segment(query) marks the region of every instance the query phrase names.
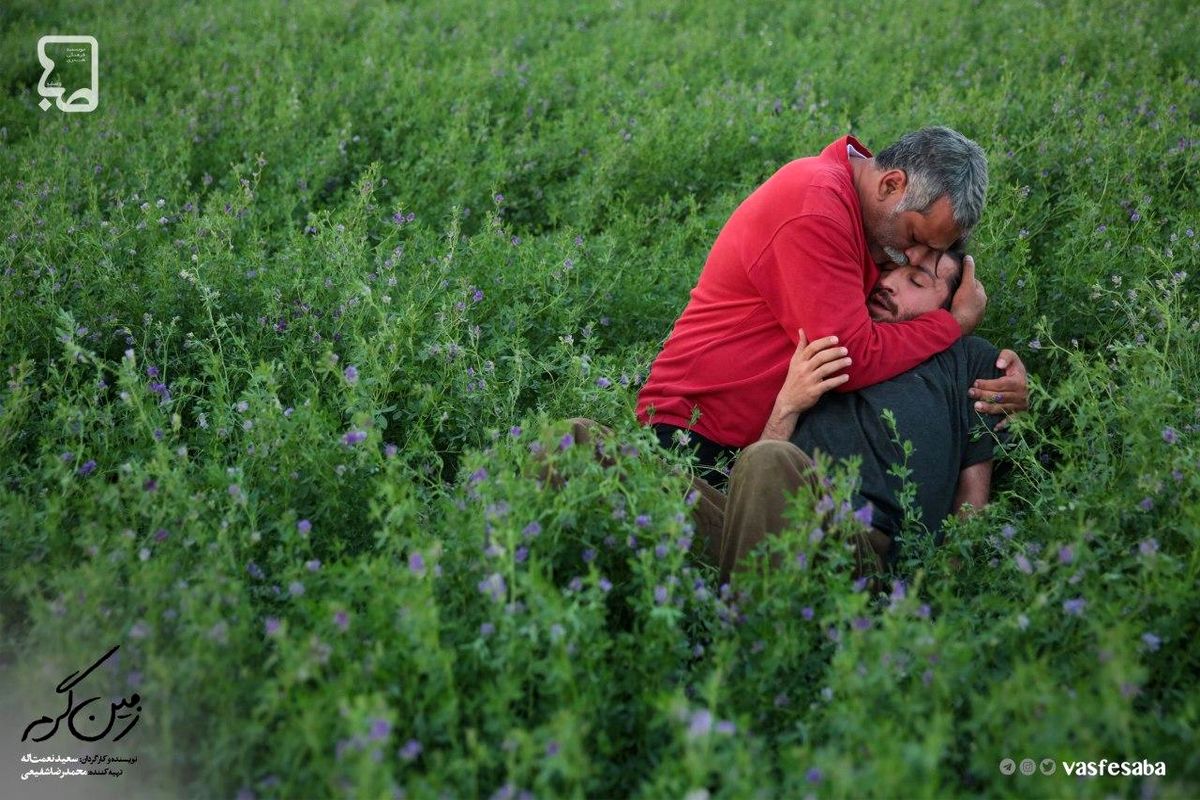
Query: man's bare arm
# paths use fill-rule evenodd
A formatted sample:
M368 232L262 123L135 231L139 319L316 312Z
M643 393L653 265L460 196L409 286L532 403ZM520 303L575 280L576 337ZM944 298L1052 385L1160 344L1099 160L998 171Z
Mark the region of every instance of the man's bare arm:
M993 467L993 460L989 459L970 466L962 470L959 477L952 508L959 517L965 519L984 507L990 499L990 489Z

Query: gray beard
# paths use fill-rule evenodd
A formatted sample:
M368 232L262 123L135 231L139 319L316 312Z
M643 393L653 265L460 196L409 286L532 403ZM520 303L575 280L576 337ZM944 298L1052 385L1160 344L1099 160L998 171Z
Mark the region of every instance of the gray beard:
M888 246L882 246L881 248L890 259L895 263L901 266L907 266L909 261L906 255L901 251Z

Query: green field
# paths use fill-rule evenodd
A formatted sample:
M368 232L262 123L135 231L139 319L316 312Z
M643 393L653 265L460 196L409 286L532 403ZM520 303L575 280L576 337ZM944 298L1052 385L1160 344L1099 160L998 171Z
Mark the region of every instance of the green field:
M1084 797L1193 798L1200 790L1200 592L1200 238L1200 6L1186 2L879 3L637 2L76 2L15 1L0 8L0 713L0 796L25 797L20 753L82 751L65 732L36 747L18 740L27 722L59 702L53 686L118 643L121 657L90 676L103 691L144 697L138 726L100 751L140 756L108 789L124 798L739 798ZM990 301L980 335L1018 352L1030 371L1032 411L1018 417L991 507L950 529L941 548L913 546L888 594L855 590L838 536L811 542L808 505L776 546L820 558L752 572L724 591L694 541L686 500L689 463L662 453L633 417L636 394L730 212L780 166L851 132L876 152L907 130L949 124L986 149L991 179L984 219L969 243ZM91 34L99 41L100 106L91 114L39 109L37 40L46 33ZM613 469L559 440L558 419L590 416L617 431ZM1165 762L1166 776L1068 777L1062 762ZM1001 774L1003 758L1054 759L1056 775ZM548 465L567 480L558 492L537 480ZM849 492L853 468L835 468L835 494Z

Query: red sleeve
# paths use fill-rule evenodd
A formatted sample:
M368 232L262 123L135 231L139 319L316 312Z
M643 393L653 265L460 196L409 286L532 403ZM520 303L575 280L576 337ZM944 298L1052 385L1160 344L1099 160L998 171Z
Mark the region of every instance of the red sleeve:
M837 391L852 391L892 378L951 346L961 335L961 327L948 311L939 309L903 323L874 323L867 310L861 252L844 221L835 217L809 213L783 224L748 271L748 277L794 344L798 339L797 329L803 328L809 340L836 334L852 359L848 380Z

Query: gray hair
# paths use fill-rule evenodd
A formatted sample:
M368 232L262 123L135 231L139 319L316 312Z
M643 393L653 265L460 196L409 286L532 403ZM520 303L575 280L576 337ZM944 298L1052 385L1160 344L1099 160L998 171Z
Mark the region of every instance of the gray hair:
M986 157L979 145L950 128L935 125L909 133L875 155L875 165L883 170L900 169L907 174L907 190L896 211L914 210L924 214L943 195L948 196L956 225L965 237L978 222L983 210L988 182Z

